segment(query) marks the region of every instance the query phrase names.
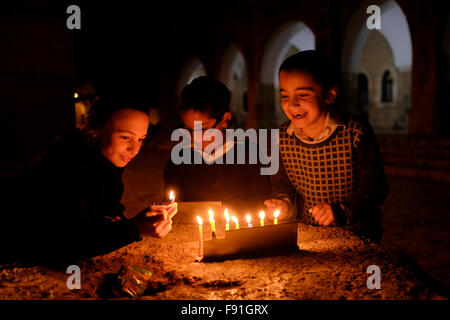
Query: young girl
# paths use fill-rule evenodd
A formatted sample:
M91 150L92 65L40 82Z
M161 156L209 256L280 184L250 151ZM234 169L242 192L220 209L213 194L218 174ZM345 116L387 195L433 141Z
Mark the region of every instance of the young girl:
M176 204L165 206L151 206L132 219L125 218L123 214L125 207L120 203L123 191L122 173L126 165L137 155L147 134L149 119L146 111L120 102L101 98L93 106L82 129L63 134L44 156L19 174L10 184L8 205L3 217L3 236L8 235L1 244L3 257L39 263L48 263L85 258L112 251L130 243L141 239L140 234L145 233L157 237L164 237L171 229L171 218L176 212Z
M280 208L280 217L286 219L297 217L304 223L323 226L338 225L378 243L381 239L381 213L378 207L387 196L388 186L375 135L369 123L349 116L338 116L333 107L338 96L337 73L327 59L312 51L303 51L290 57L283 62L279 70L280 93L283 111L290 120L280 127L280 170L273 178L273 198L265 201L266 206L271 210ZM298 213L293 209L297 201Z

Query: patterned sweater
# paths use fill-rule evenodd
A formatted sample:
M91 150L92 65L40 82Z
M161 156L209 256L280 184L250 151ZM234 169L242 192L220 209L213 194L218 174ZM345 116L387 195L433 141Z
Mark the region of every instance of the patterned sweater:
M377 242L381 241L381 214L378 207L387 196L388 186L375 135L369 123L358 121L349 117L345 122L345 126L339 127L324 141L314 144L309 144L302 141L293 134L288 134L287 130L289 122L283 124L280 128L280 169L276 175L272 177L273 195L278 198L288 197L292 203L296 202L295 216L301 221L307 224L316 224L308 209L320 203L329 203L332 207L337 225Z

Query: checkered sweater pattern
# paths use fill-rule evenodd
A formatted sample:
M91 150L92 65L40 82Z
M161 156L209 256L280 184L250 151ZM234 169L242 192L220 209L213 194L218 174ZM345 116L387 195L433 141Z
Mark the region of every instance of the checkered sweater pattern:
M300 209L300 221L309 224L317 225L308 209L322 202L332 204L339 203L356 189L356 158L353 151L357 149L363 132L359 122L350 120L346 127L338 127L325 141L315 144L306 144L296 137L287 133L289 122L284 124L280 127L280 152L287 176L291 183L304 199L304 207Z

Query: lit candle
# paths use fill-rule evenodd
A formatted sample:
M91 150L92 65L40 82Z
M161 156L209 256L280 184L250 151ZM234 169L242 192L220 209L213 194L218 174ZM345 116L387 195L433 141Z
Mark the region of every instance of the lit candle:
M209 219L211 226L212 238L216 238L216 231L215 227L214 214L212 210L210 208L209 210Z
M171 203L174 203L175 201L175 196L173 191L171 190L170 192L169 199Z
M275 210L274 213L274 224L277 224L278 222L278 217L280 212L279 210Z
M228 213L228 209L226 208L225 207L224 213L226 221L226 231L230 230L229 229L229 224L230 218Z
M235 224L235 228L236 230L239 229L239 225L238 220L235 216L232 216L231 219Z
M203 253L203 235L202 226L203 222L201 217L197 216L197 220L199 224L199 243L198 256L201 257L202 257Z
M249 214L246 215L246 220L249 228L253 227L252 226L251 221L251 215Z
M265 211L264 213L264 211L260 211L259 215L260 219L260 225L263 226L264 226Z

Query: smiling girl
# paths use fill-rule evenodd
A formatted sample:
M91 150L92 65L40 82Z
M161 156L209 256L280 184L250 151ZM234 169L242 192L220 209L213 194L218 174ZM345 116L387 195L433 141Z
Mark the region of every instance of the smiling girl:
M280 149L281 159L279 172L272 178L273 190L273 198L265 201L269 210L280 208L280 217L285 219L296 218L307 224L327 226L334 225L348 229L375 242L380 242L382 233L381 222L381 213L378 207L387 196L388 186L375 135L369 123L350 116L339 116L335 109L335 102L338 96L338 74L332 64L324 57L313 51L303 51L290 57L283 62L279 70L280 96L283 110L289 120L280 127Z
M9 202L3 218L10 222L5 224L2 236L7 235L8 246L2 240L2 255L21 260L39 263L48 263L85 258L112 251L140 239L143 233L156 237L163 237L170 231L172 223L171 217L177 212L176 203L168 206L152 206L145 209L133 219L127 219L123 214L125 207L120 203L123 191L122 175L124 168L139 152L147 135L149 119L145 109L111 99L101 98L92 106L82 129L63 134L40 159L24 170L11 182Z

